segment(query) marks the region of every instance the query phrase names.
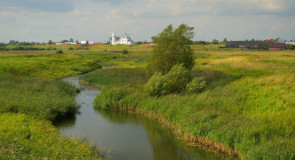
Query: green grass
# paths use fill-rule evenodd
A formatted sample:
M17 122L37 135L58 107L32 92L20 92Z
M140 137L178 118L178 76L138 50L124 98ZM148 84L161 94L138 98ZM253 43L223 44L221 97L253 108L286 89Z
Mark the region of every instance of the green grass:
M81 80L87 83L95 84L94 83L104 86L116 83L124 83L132 81L132 83L136 83L140 81L145 81L146 79L145 73L143 68L124 68L126 69L118 68L115 68L111 69L103 69L97 70L93 72L87 74L87 76L82 77Z
M47 121L41 120L37 120L29 116L22 114L17 114L8 113L4 114L0 114L0 159L4 160L17 159L80 159L100 159L95 149L88 144L84 141L75 139L70 137L62 138L61 137L57 129L53 126Z
M121 77L123 72L132 72L129 65L122 65L120 69L111 69L107 71L96 72L86 75L85 79L90 78L92 83L96 83L104 85L103 81L109 81L112 83L105 87L95 101L96 108L130 111L134 111L141 114L152 115L156 115L152 117L159 117L160 121L168 124L180 132L184 132L197 137L204 137L208 142L213 141L223 145L218 149L230 149L238 152L241 159L295 159L295 125L294 121L295 107L295 98L294 91L295 81L294 77L295 63L295 51L243 51L235 49L220 49L215 46L210 46L206 49L198 48L201 46L192 46L200 49L195 51L196 61L196 65L192 71L194 76L203 77L207 82L206 90L199 94L173 94L157 98L146 95L143 91L142 85L146 82L146 78L142 69L142 74L138 74L142 80L138 82L134 82L131 75L129 80L125 78L124 83L110 80L111 77L115 79ZM129 63L135 66L141 66L138 62L131 59ZM110 72L112 76L108 76Z
M76 88L64 82L57 80L26 79L14 77L4 77L0 79L0 113L10 112L15 113L22 113L33 116L33 117L52 121L57 120L72 114L76 113L77 109L76 105L73 99L73 97L76 92Z

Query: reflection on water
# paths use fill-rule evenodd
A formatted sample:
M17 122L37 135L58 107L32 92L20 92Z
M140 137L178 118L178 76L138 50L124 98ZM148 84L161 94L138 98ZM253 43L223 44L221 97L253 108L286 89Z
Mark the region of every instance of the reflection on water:
M120 160L130 159L137 160L206 160L210 159L214 160L223 159L221 157L196 147L189 147L179 142L171 132L152 120L139 116L124 113L101 111L95 111L92 104L95 97L101 92L96 89L83 88L79 94L77 94L75 98L76 102L81 108L79 109L80 113L75 116L75 118L60 122L55 126L65 135L70 135L81 138L82 137L86 137L90 144L94 145L98 148L109 148L110 150L111 159ZM65 81L71 83L77 87L80 87L79 81L79 77L71 77L64 79Z

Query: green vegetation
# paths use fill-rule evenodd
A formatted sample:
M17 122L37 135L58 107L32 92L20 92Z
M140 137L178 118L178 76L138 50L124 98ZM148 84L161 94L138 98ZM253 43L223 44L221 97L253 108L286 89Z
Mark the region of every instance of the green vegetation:
M123 54L128 54L128 50L124 49L123 52Z
M0 51L0 159L26 159L39 159L44 157L50 159L92 159L98 158L92 148L84 142L80 142L72 138L61 138L56 130L50 125L51 121L64 117L77 110L72 97L75 92L74 88L55 79L88 72L103 66L113 66L109 69L97 70L86 75L82 80L87 83L105 86L95 102L95 107L113 110L131 111L157 119L168 127L173 128L177 135L190 144L199 143L206 145L211 145L220 150L229 152L233 154L238 153L241 159L294 159L295 149L295 134L294 130L295 98L294 91L295 82L294 75L295 54L293 50L279 51L242 51L238 49L219 48L222 44L211 45L192 45L191 48L195 51L193 55L195 64L191 71L192 81L185 86L186 93L182 92L156 97L150 96L144 92L144 86L148 81L145 71L149 55L154 47L146 46L103 46L88 46L89 50L80 49L68 50L68 46L55 46L56 49L67 50L64 54L56 54L55 50L13 51ZM128 50L129 54L121 54L124 49ZM40 138L39 142L34 137Z
M194 35L193 31L193 27L190 27L182 23L177 29L173 29L172 25L170 25L161 32L157 36L153 37L153 43L157 45L153 49L152 53L148 62L147 69L149 75L153 75L157 72L164 74L168 73L173 67L174 65L182 63L186 69L191 70L194 64L193 52L189 44Z
M131 52L125 62L121 61L115 68L105 71L89 73L84 79L92 77L91 82L103 85L100 80L113 77L122 77L121 72L132 72L131 68L137 67L141 73L137 73L139 81L135 82L132 76L124 80L124 82L112 81L107 84L95 101L96 108L102 108L112 110L130 111L145 115L158 120L176 131L178 135L190 144L195 143L199 143L213 146L219 150L228 152L233 155L238 153L240 159L294 159L295 147L295 134L294 130L295 126L294 119L295 107L294 85L295 87L294 72L295 56L294 51L242 51L238 49L223 49L217 48L222 45L202 45L198 46L191 46L195 51L194 55L196 64L192 71L193 78L199 78L202 80L195 80L199 87L193 93L179 94L171 94L159 97L151 97L144 92L144 85L148 80L145 75L143 68L147 61L143 60L137 61L141 58L131 58L132 56L137 57L140 55ZM206 88L200 83L206 81ZM146 57L144 53L140 56ZM112 76L107 75L111 72Z
M76 89L72 86L64 82L55 80L50 80L26 79L22 79L15 77L11 77L2 77L0 81L0 113L10 112L13 113L24 113L33 117L52 121L71 115L76 112L77 108L75 103L72 97L76 93Z
M174 93L179 93L183 91L191 80L191 75L190 71L185 68L182 64L176 64L167 74L163 75L159 72L157 72L149 79L148 83L144 85L144 89L147 94L153 96L160 96L169 94Z
M101 65L118 66L130 66L130 70L135 67L145 64L145 57L141 53L149 52L150 47L112 46L70 46L75 49L62 54L56 54L56 50L67 50L69 46L50 46L45 50L41 49L31 50L12 50L13 46L7 46L6 49L0 52L0 159L99 159L98 152L84 141L80 141L70 137L61 137L58 132L51 124L53 122L71 115L77 111L77 107L73 98L74 94L78 91L72 86L59 80L61 78L88 72L101 68ZM121 51L126 49L133 54L123 55ZM138 72L141 73L138 69L134 69L134 73ZM130 60L137 63L131 63ZM42 48L45 46L35 47Z
M63 54L63 50L58 50L57 49L56 54Z
M8 113L6 114L0 114L0 159L6 160L13 159L79 159L99 159L99 158L93 147L92 147L84 141L75 139L70 137L62 138L61 137L57 129L52 126L48 121L41 120L37 120L29 116L22 114L16 114Z

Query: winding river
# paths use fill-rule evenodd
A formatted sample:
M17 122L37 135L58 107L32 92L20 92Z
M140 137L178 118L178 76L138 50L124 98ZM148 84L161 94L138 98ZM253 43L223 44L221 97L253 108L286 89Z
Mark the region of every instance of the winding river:
M143 117L125 113L110 112L93 110L93 101L100 92L100 90L80 86L79 81L79 76L62 79L65 81L72 84L81 89L81 92L76 95L75 98L76 103L80 106L79 113L76 114L74 118L62 121L54 125L66 136L72 136L85 139L91 144L95 146L102 154L108 158L115 160L216 160L225 159L225 158L197 147L190 147L185 145L172 134L168 129L164 128L157 122Z

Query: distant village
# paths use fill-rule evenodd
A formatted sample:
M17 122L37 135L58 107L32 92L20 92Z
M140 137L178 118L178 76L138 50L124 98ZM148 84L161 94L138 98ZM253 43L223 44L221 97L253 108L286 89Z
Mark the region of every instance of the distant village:
M275 39L276 40L271 39L263 40L257 40L233 41L227 41L225 37L222 43L215 39L214 38L212 42L202 41L191 41L190 45L191 44L199 45L214 44L224 44L226 45L218 48L239 48L249 50L253 49L266 50L278 50L291 49L295 49L295 41L291 40L289 41L283 40L285 41L279 41L279 38ZM85 40L79 42L77 39L74 43L74 40L72 38L69 40L64 40L60 42L53 42L49 39L48 43L28 42L20 42L13 40L12 40L8 43L0 43L0 46L10 46L21 45L42 46L69 45L90 45L88 46L95 45L150 45L154 46L155 44L147 42L134 42L131 37L131 36L126 33L124 34L120 37L115 35L114 31L108 40L104 42L96 42Z
M293 40L289 41L285 41L279 42L277 40L275 41L272 39L268 40L262 41L254 41L256 40L248 41L227 41L225 47L219 47L222 48L238 48L249 49L253 49L276 50L290 49L294 49L295 45L295 43Z

